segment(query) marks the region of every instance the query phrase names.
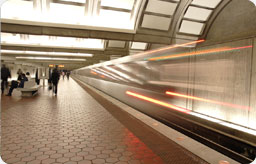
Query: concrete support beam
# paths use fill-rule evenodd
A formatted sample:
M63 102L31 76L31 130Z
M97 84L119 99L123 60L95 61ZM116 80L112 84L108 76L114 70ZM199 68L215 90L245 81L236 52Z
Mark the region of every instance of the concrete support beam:
M160 36L149 34L134 34L122 32L114 32L99 30L74 29L66 28L52 27L42 26L26 25L7 23L1 23L2 26L1 29L2 32L15 33L27 34L38 35L43 35L58 36L69 37L90 38L99 39L116 40L129 41L133 41L151 43L166 44L170 44L170 42L171 38L167 36Z
M172 19L171 25L168 32L169 32L169 35L174 37L176 36L176 32L178 31L180 23L183 17L186 10L192 1L193 0L183 0L182 2L181 0L177 7L176 11ZM174 42L173 40L172 43Z
M149 35L143 34L137 34L134 36L134 40L132 41L143 42L149 43L162 44L170 44L171 39L170 37L156 36Z
M106 50L104 53L104 55L110 56L108 55L114 55L125 56L129 55L129 51L128 50L126 51L116 51L110 50Z

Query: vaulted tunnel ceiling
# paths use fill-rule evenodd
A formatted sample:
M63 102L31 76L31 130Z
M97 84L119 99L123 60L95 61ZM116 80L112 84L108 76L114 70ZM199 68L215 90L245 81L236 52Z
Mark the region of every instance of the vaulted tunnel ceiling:
M66 63L66 66L72 69L105 61L151 49L167 45L184 43L200 39L205 37L213 21L220 11L228 4L230 0L110 0L8 0L2 5L1 12L1 33L2 59L8 61L47 63L57 62L60 63ZM91 54L83 57L81 54ZM83 59L81 60L72 60L74 59Z

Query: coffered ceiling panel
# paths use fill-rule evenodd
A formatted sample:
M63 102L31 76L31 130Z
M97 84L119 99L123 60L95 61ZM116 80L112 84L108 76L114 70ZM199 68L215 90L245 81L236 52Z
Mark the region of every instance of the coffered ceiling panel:
M131 46L131 50L132 49L145 50L146 49L147 43L137 42L132 42Z
M120 41L110 40L108 44L108 47L113 47L120 48L124 48L125 46L125 41Z
M156 0L149 0L146 10L146 11L150 12L163 14L168 15L173 15L174 12L177 6L177 3L172 3L164 1Z
M142 27L153 29L164 30L168 31L167 30L169 29L170 21L171 23L171 18L162 17L158 16L156 16L144 14L143 22L142 23Z
M201 6L212 8L214 8L222 1L220 0L193 0L192 3L192 4L196 5Z
M200 35L204 26L204 24L203 23L193 22L191 21L183 20L180 28L179 32L191 34Z
M185 18L193 19L195 20L206 21L210 15L212 11L213 10L204 9L196 7L190 6L187 11L184 17Z

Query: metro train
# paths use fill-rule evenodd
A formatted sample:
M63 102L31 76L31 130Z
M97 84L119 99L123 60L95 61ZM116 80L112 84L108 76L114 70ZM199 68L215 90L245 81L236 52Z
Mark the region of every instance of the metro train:
M105 62L86 67L73 71L73 75L74 79L78 79L96 88L134 108L191 137L221 152L242 163L247 163L253 161L256 155L256 106L250 100L256 93L252 92L251 76L253 64L252 59L254 46L252 39L245 39L236 41L219 44L210 45L204 44L204 40L200 40L178 45L169 46ZM193 44L197 44L197 47L187 47Z

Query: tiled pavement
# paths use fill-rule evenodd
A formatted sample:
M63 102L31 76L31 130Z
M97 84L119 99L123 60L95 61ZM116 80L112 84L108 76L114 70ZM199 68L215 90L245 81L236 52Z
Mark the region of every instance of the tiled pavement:
M1 120L1 157L6 163L25 164L49 164L53 163L70 164L88 164L93 163L97 164L106 163L126 164L141 163L149 164L153 163L157 164L166 163L206 163L190 153L177 146L171 147L167 150L163 147L159 146L154 150L151 145L151 149L143 141L137 137L104 108L74 81L71 78L69 81L61 79L59 85L58 96L55 96L45 88L41 90L39 95L31 98L10 97L2 96L1 109L2 109ZM168 157L173 159L162 158L167 153ZM174 153L179 151L179 157ZM148 139L147 134L142 134ZM159 150L163 152L159 156Z

